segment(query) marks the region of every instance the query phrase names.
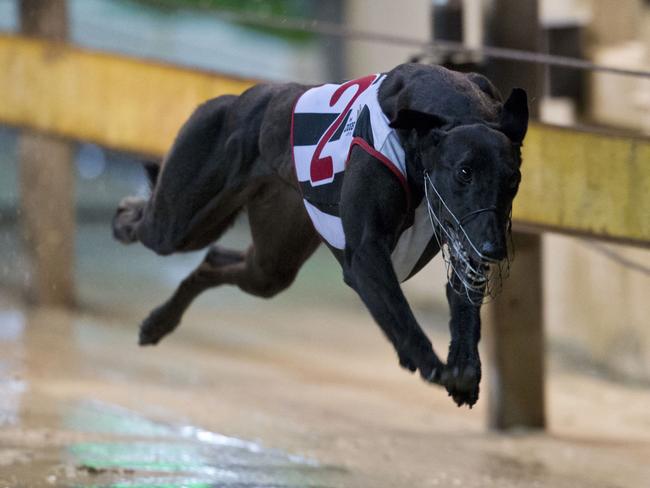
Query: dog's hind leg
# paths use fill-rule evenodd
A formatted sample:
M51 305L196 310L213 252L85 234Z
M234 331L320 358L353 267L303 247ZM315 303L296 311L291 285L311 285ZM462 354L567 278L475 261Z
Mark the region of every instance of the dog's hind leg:
M178 326L185 311L196 297L207 289L225 284L235 285L244 291L255 296L270 298L290 286L302 265L318 246L320 240L307 215L300 196L296 190L279 181L268 185L258 192L247 206L253 242L246 252L232 251L213 245L202 263L182 282L169 300L153 311L143 323L140 330L140 345L155 344Z
M161 166L158 174L150 168L145 168L154 185L151 197L147 200L141 198L127 197L119 205L113 220L113 233L116 239L127 244L138 241L161 255L204 248L217 239L247 201L247 193L255 189L248 176L247 162L255 158L255 151L246 151L249 145L241 130L232 127L228 123L231 108L238 98L234 96L223 96L206 102L197 108L183 126Z
M144 345L152 345L157 343L166 335L170 333L179 325L183 315L192 302L204 291L222 283L220 271L229 266L237 266L245 261L245 253L238 251L223 248L217 245L212 245L201 264L181 282L170 299L152 311L142 324L140 329L139 344Z

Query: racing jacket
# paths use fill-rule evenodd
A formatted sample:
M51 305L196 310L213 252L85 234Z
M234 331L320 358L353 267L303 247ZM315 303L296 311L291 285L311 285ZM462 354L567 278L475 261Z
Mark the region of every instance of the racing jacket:
M385 78L386 74L376 74L338 84L327 84L311 88L299 97L295 104L292 116L291 139L295 171L302 193L305 207L317 231L326 243L333 248L341 250L345 249L346 240L340 216L340 199L347 161L354 146L358 146L388 168L405 190L410 205L410 195L404 151L397 132L389 126L389 120L382 110L378 98L379 87ZM399 280L403 281L410 277L433 235L433 231L427 211L426 202L424 198L415 209L413 223L403 230L391 255L393 267Z

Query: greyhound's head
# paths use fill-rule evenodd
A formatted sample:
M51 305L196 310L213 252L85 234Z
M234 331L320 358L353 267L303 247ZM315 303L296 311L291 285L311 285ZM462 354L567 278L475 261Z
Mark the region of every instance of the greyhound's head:
M485 296L494 294L500 285L504 264L508 264L510 222L512 203L520 183L521 145L527 131L528 115L526 91L515 89L503 106L499 123L480 122L460 123L435 114L429 114L408 109L400 110L390 126L403 131L408 141L407 153L423 176L424 189L434 230L448 266L450 282L456 290L468 296L472 302L481 301Z

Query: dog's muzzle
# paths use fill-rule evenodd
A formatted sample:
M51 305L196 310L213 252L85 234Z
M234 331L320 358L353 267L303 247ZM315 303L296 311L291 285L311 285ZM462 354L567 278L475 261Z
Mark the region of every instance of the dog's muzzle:
M507 256L503 259L495 259L481 252L469 236L464 227L468 221L485 212L497 212L497 207L488 207L470 211L459 219L450 209L436 188L428 173L424 173L424 179L425 197L432 226L446 266L448 281L455 292L466 297L472 304L477 305L491 300L501 291L503 280L508 277L513 246L510 239L507 248ZM511 218L509 215L504 231L509 237L511 234Z

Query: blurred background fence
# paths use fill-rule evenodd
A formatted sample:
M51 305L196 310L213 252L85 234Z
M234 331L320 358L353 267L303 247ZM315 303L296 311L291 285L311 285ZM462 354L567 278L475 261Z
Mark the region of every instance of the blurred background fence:
M544 425L544 344L566 361L621 381L650 386L650 252L650 103L650 6L646 0L553 1L367 0L180 1L174 0L0 0L0 123L0 212L1 286L38 304L92 307L100 300L82 286L88 273L110 274L120 248L110 242L109 219L118 200L124 195L147 192L138 160L161 157L182 122L200 101L225 93L238 93L258 80L316 83L386 70L409 59L446 64L450 68L485 72L504 93L515 85L527 88L537 122L532 124L524 149L523 182L514 212L518 255L513 275L503 296L487 310L488 335L495 366L491 424L498 427ZM442 266L433 265L406 286L409 297L421 311L444 307ZM190 266L191 256L159 263L175 272L163 279L150 257L141 257L143 283L167 279L171 284ZM336 298L346 296L331 258L321 251L313 274L329 278Z

